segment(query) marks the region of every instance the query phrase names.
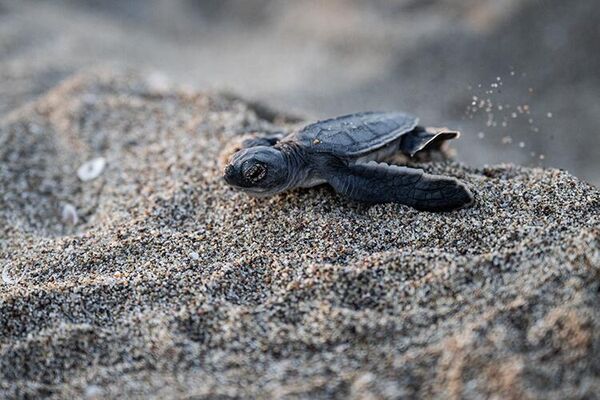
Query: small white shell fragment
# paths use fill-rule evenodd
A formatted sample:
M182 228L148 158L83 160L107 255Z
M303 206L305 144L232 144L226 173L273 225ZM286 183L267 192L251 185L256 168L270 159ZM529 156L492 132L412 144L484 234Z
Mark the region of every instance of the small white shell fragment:
M189 257L194 260L199 260L200 256L197 252L193 251L189 253Z
M102 157L98 157L88 161L83 164L79 167L77 171L77 175L81 181L89 181L94 179L98 177L103 171L106 165L106 159Z
M86 399L97 399L101 397L104 393L103 389L99 386L95 385L90 385L85 388L84 394Z
M3 269L1 276L2 278L2 282L7 285L10 285L18 283L21 279L22 278L22 274L17 278L16 279L10 276L8 269L10 264L6 264Z
M72 226L76 225L78 221L78 216L76 208L72 204L68 203L63 205L61 216L62 221L65 225Z
M166 75L156 71L150 72L146 78L147 83L152 90L159 91L165 91L169 89L170 83L169 79Z

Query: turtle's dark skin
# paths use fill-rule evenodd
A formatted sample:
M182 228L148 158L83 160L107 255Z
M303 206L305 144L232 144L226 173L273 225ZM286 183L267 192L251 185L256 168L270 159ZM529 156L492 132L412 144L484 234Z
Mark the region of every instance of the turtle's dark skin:
M425 128L418 126L418 118L401 113L363 112L317 122L284 137L276 135L247 140L243 144L243 148L233 155L225 169L224 178L228 184L237 189L256 196L269 196L297 187L309 187L325 183L330 185L339 193L359 202L380 203L394 202L407 205L423 211L449 211L469 206L473 201L473 197L466 185L451 177L428 174L419 169L386 164L382 161L398 151L411 157L420 151L439 147L440 142L458 137L460 133L443 129Z

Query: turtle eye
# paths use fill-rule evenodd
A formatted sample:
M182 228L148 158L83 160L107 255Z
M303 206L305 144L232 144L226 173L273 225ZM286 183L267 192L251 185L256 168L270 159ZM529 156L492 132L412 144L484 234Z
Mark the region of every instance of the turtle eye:
M249 168L245 169L244 173L244 177L249 181L254 183L258 182L264 178L266 174L267 170L266 166L261 163L253 163Z

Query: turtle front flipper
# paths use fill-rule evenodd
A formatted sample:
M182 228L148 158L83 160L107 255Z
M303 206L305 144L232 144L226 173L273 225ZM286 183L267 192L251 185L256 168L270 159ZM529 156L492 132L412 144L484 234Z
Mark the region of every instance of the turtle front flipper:
M383 203L394 202L410 206L423 211L450 211L469 206L473 201L473 196L467 187L455 178L426 174L422 170L373 162L363 164L357 164L341 167L332 168L330 176L326 177L329 184L338 192L352 199L363 202L376 203Z
M271 134L259 137L253 137L245 140L241 143L242 148L247 148L259 146L273 146L279 142L285 135L282 133L271 133Z

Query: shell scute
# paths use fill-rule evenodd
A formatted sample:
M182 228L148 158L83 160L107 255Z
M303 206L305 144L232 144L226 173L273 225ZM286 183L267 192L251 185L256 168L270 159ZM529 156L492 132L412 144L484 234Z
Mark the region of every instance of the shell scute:
M376 150L397 139L404 134L414 129L418 122L417 118L406 114L394 112L387 113L383 112L363 112L321 121L308 125L292 137L301 144L314 151L321 152L329 152L341 156L356 156Z

